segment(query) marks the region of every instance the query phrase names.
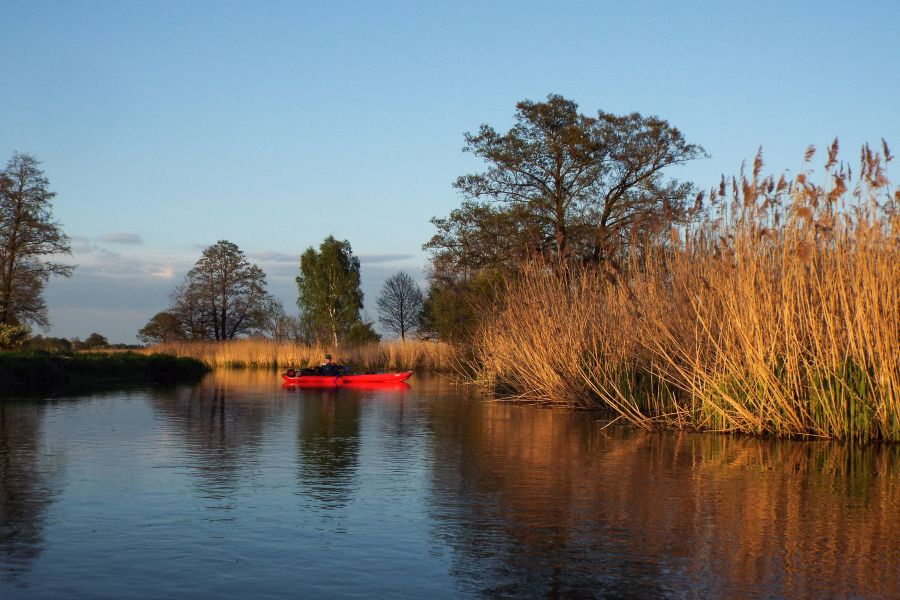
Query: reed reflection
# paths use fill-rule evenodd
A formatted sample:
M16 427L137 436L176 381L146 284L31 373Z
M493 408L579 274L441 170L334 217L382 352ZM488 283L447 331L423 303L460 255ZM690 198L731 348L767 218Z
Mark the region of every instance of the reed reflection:
M45 404L36 402L20 404L12 401L0 402L0 582L16 583L19 576L28 571L33 561L40 557L44 547L44 532L46 513L60 487L61 465L42 451Z
M295 391L300 404L297 442L298 456L298 482L302 494L313 499L319 507L327 509L339 508L347 505L355 488L355 479L359 465L360 439L360 405L358 397L333 389L308 389Z
M580 414L495 404L446 404L437 407L433 422L435 451L432 509L438 537L454 549L454 570L462 585L477 585L480 592L513 596L592 597L600 595L653 597L687 592L712 598L752 594L801 597L847 596L888 597L900 590L900 555L895 541L900 538L900 451L895 447L866 447L685 434L647 434L626 430L603 430Z

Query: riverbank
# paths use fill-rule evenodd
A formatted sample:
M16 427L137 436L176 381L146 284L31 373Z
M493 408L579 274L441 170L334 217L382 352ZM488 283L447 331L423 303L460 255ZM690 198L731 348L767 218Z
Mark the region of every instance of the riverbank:
M140 354L133 352L95 353L73 353L30 351L0 352L0 393L7 395L16 393L44 391L68 386L142 383L167 384L198 381L209 369L201 362L190 358L161 354Z
M445 342L417 340L396 340L343 348L333 348L321 345L309 345L253 339L241 339L225 341L195 342L188 341L159 344L146 349L144 353L162 353L199 360L210 368L255 368L278 369L313 367L322 363L325 354L331 354L335 362L359 371L380 370L410 370L423 369L439 371L451 371L455 365L455 355L453 347Z

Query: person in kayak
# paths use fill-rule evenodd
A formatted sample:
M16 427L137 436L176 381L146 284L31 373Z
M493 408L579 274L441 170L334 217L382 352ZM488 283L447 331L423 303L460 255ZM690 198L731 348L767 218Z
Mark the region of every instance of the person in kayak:
M340 376L344 371L343 367L334 363L330 354L325 354L325 362L320 366L318 370L321 375L330 376Z

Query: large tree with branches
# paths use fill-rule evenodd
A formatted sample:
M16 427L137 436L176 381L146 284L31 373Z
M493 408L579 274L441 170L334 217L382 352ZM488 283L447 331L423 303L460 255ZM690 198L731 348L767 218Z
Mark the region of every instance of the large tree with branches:
M29 155L16 152L0 175L0 326L24 325L30 322L43 327L48 326L47 309L43 294L46 283L51 275L69 276L75 267L51 261L47 257L71 254L69 238L53 218L51 201L55 197L37 159Z
M433 252L435 267L454 270L465 278L473 269L491 265L502 267L522 256L537 255L565 260L576 259L598 262L607 258L631 229L654 222L680 220L685 214L694 187L667 177L664 169L705 155L702 147L687 142L679 130L656 116L645 117L637 113L619 116L598 110L595 117L580 114L576 102L551 94L545 102L524 101L517 103L514 126L505 134L484 123L476 134L466 134L465 150L485 160L488 170L460 177L454 184L467 200L447 218L432 220L439 231L425 247Z
M424 303L424 295L415 280L408 274L401 271L388 278L382 287L381 292L377 300L377 307L379 315L379 320L387 330L396 334L404 341L407 334L417 327Z
M237 245L224 239L206 248L195 265L187 274L183 283L174 290L171 296L172 304L168 312L176 316L181 324L181 335L190 339L230 340L243 334L258 332L265 327L272 298L266 290L266 277L261 268L250 263Z

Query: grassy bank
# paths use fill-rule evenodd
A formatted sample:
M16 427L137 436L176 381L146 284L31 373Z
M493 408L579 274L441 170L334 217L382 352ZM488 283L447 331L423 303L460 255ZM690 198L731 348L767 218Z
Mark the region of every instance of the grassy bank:
M196 381L208 370L200 361L160 354L146 355L129 352L103 353L51 353L39 351L0 352L0 392L7 394L41 391L68 386L125 383L172 383Z
M447 343L416 340L392 341L347 348L330 348L326 346L281 343L268 340L245 339L220 342L178 342L158 345L145 350L149 353L160 352L177 356L194 358L213 368L263 368L278 369L312 367L321 364L326 353L330 353L338 364L348 365L355 370L409 370L416 369L449 370L453 365L453 350Z
M562 269L533 264L509 284L506 304L490 318L477 337L471 371L478 380L501 385L519 398L585 406L607 406L642 428L662 427L830 438L900 440L900 194L891 192L883 170L884 157L865 149L859 179L852 184L849 171L837 162L834 146L823 174L801 173L793 181L760 177L762 161L758 158L751 174L717 190L713 212L692 228L673 230L664 242L633 239L633 251L618 264L594 269Z

